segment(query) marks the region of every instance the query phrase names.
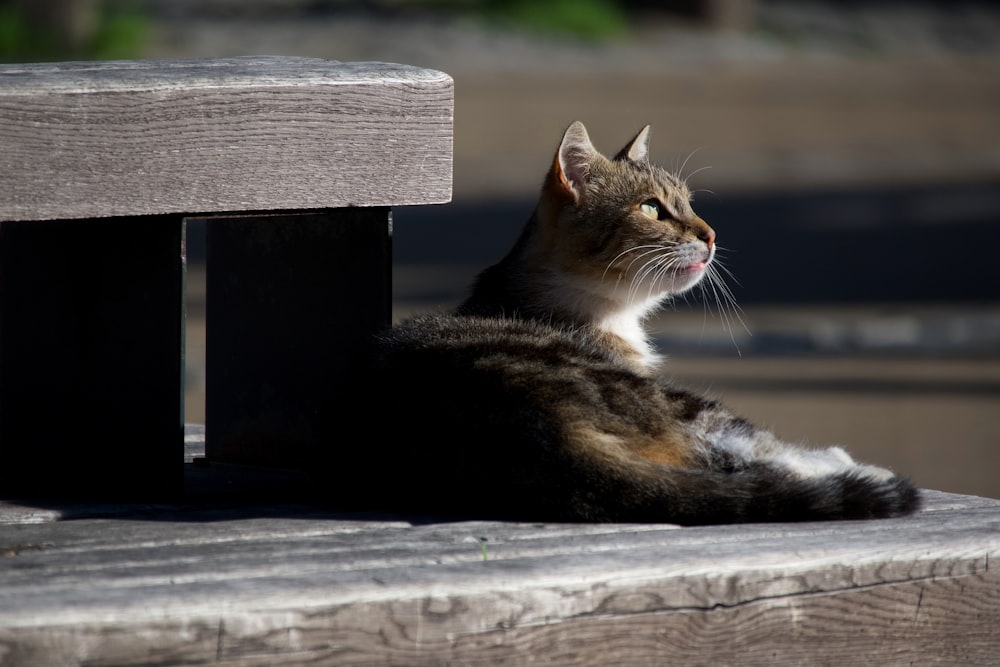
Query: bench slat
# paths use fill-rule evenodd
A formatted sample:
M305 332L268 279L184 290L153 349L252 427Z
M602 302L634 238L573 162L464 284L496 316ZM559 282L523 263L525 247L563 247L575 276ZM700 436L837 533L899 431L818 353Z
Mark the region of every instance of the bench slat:
M888 521L742 525L682 529L668 525L576 525L482 522L421 523L335 515L300 506L148 512L125 521L89 519L78 508L73 521L5 527L0 538L0 612L0 646L14 662L28 655L45 664L57 655L72 661L235 664L434 664L484 661L517 663L529 655L541 664L872 664L988 664L1000 650L1000 573L994 563L1000 551L1000 502L929 492L926 510L912 517ZM487 537L484 562L480 537Z
M180 60L14 65L0 65L0 171L4 176L4 195L0 199L0 220L41 220L174 213L194 213L442 203L451 199L453 82L445 73L403 65L379 63L346 63L305 58L257 56L211 60Z

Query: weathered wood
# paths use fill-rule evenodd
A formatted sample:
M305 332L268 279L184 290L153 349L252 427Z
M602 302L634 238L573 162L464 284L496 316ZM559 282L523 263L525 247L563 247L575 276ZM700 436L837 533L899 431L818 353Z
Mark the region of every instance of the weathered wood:
M82 492L155 494L180 485L182 372L182 217L226 212L230 220L214 222L208 234L217 240L208 272L215 296L209 313L209 394L220 451L237 439L241 461L253 445L311 431L326 394L315 390L340 376L363 338L388 322L388 206L448 201L451 193L452 80L443 73L402 65L275 57L229 59L0 65L0 274L0 486L71 495ZM286 446L253 460L272 462L296 458ZM103 440L105 457L94 456L87 443ZM351 312L351 321L334 320L334 313ZM117 424L114 434L103 436L106 423Z
M374 332L389 325L391 296L390 209L372 207L299 214L217 217L207 219L206 386L207 455L211 459L270 465L303 464L323 420L337 420L335 397Z
M162 495L179 491L182 483L183 301L183 220L176 215L141 218L113 218L91 221L0 222L0 487L8 494L16 489L60 495Z
M220 665L518 663L528 657L540 664L964 664L993 664L1000 651L1000 575L995 565L1000 547L1000 501L927 492L927 509L911 518L884 521L680 528L668 525L573 525L479 522L429 523L338 515L302 506L273 505L241 510L161 508L120 521L88 518L70 507L76 521L5 526L0 536L0 614L0 664L216 664Z
M248 57L223 59L0 65L0 171L3 181L0 220L31 220L184 213L440 203L451 199L453 81L444 73L402 65L378 63L351 63L287 57Z

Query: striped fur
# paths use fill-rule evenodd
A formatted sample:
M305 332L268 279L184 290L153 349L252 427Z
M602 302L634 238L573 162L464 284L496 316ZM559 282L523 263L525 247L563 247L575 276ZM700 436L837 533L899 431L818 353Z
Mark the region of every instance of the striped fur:
M349 398L387 406L387 417L374 425L367 445L344 445L333 458L339 471L330 485L364 506L464 516L577 521L650 521L688 524L894 517L913 512L920 502L917 490L885 469L857 463L840 447L814 450L787 443L708 399L662 381L658 357L642 329L642 319L666 300L693 287L713 270L716 233L691 210L689 194L682 180L648 163L648 126L610 160L594 148L582 124L574 123L565 133L544 184L537 208L510 254L479 276L468 298L454 314L419 316L384 332L375 343L372 360Z

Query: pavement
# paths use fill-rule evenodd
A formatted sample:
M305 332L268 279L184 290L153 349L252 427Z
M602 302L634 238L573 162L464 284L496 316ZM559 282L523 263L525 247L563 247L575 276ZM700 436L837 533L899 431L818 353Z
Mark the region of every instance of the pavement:
M924 487L1000 498L1000 291L1000 272L990 256L1000 224L1000 8L988 3L760 3L756 29L741 33L716 33L662 14L643 17L626 38L597 43L495 30L468 18L403 14L377 17L339 12L272 15L184 13L182 1L154 29L148 57L198 57L269 54L402 62L446 71L456 82L454 204L395 211L394 316L452 305L474 273L501 255L524 220L563 129L574 119L584 120L597 147L612 153L646 122L653 125L652 158L691 177L696 210L707 207L741 284L744 327L707 314L701 302L682 303L650 323L661 348L672 354L665 373L683 384L706 390L787 438L815 444L841 443L859 458L893 467ZM187 421L203 419L203 302L195 233L189 300Z

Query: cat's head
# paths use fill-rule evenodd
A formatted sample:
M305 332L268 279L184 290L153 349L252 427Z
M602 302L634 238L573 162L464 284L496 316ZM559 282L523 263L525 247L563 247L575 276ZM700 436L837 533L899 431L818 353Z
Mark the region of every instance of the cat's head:
M592 291L620 302L655 302L690 289L704 277L715 254L715 232L691 210L689 189L681 179L648 161L649 126L645 127L611 159L595 149L582 122L576 121L565 132L544 185L538 210L536 238L546 259L566 275L585 282Z

